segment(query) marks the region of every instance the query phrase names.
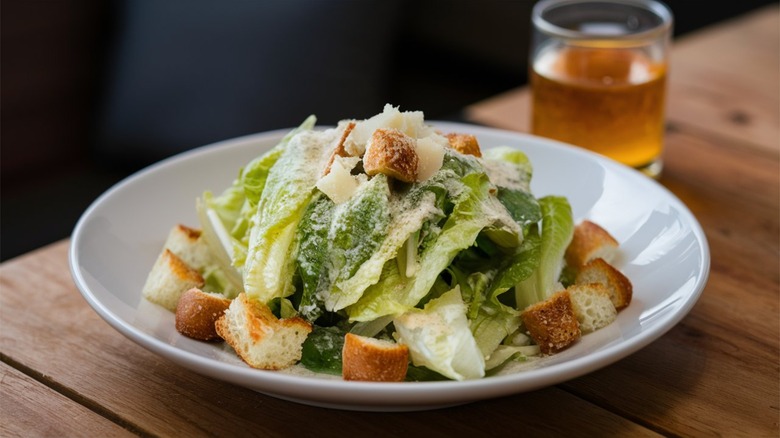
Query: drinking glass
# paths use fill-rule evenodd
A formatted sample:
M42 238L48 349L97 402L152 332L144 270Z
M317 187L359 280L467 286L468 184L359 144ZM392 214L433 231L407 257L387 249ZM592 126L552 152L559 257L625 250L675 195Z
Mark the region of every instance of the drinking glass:
M654 0L543 0L535 5L532 13L533 33L530 64L530 80L532 92L532 130L534 134L580 146L604 155L656 177L661 174L664 137L664 117L669 45L672 31L672 12L663 4Z

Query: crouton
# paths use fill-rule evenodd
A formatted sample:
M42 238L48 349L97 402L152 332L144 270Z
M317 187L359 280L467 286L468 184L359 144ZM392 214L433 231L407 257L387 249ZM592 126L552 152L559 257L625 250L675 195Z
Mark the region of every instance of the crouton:
M230 304L230 300L218 294L204 292L197 288L193 288L184 292L179 299L175 315L175 326L178 332L193 339L208 341L221 339L217 333L215 326L216 320L222 316Z
M450 133L445 136L447 138L451 147L462 154L472 155L478 157L482 157L481 150L478 142L476 136L469 134Z
M342 352L342 375L345 380L376 381L401 381L405 379L408 367L409 355L408 347L405 345L383 340L347 333Z
M568 266L576 271L590 261L596 258L601 258L609 263L613 263L618 253L618 241L600 226L588 220L582 222L575 227L572 239L565 253L565 260Z
M382 173L404 182L413 182L417 180L418 172L418 157L416 151L416 141L398 130L390 128L382 128L375 130L368 143L363 160L363 166L366 174L371 175Z
M349 122L345 127L343 132L338 142L334 148L328 161L322 173L322 177L323 176L329 175L332 164L337 156L344 157L349 156L345 148L344 144L347 138L352 131L356 125L355 122Z
M574 314L571 299L568 292L564 290L554 294L545 300L528 307L522 312L522 321L528 333L538 346L542 354L552 354L562 350L581 338L581 332L577 318Z
M228 308L215 324L216 331L236 352L240 358L251 367L268 370L279 370L291 366L300 360L302 353L302 345L308 335L312 330L311 324L298 316L285 319L277 319L265 304L248 298L245 293L241 293L233 300Z
M578 321L583 334L595 331L612 323L617 318L617 311L611 300L606 287L598 283L574 285L567 288L571 301L573 311Z
M171 311L175 312L179 300L183 292L194 287L199 288L203 287L205 283L204 279L199 272L187 264L170 250L165 248L158 257L149 274L141 293L147 300L160 305Z
M171 229L165 242L163 247L168 249L193 269L200 271L211 263L211 256L209 248L203 238L200 230L178 224Z
M614 267L601 258L596 258L580 269L575 278L575 284L599 283L605 286L614 305L617 310L621 310L629 305L632 299L632 285L629 279Z

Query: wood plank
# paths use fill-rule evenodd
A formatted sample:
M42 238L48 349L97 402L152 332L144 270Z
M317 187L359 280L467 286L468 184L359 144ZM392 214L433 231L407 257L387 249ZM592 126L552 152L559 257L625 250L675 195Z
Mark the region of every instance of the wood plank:
M663 185L673 180L693 188L700 188L706 192L716 192L709 196L737 198L775 208L780 202L780 155L752 147L748 141L724 137L710 131L705 131L689 125L680 125L668 130L666 137L667 145L664 155L665 168L660 181ZM774 132L780 137L780 127Z
M672 51L670 72L668 118L676 123L690 125L713 132L735 141L749 140L752 145L774 154L780 151L780 139L777 134L780 126L780 22L780 15L777 5L772 5L706 30L695 33L676 42Z
M656 435L654 432L555 387L510 397L428 412L382 414L332 410L301 405L272 398L247 389L198 375L160 358L128 340L112 329L89 308L70 281L66 260L68 243L64 241L0 265L1 305L5 329L0 334L0 351L17 362L38 372L87 401L112 413L145 434L188 436L193 435L240 435L249 432L263 436L296 436L300 435L337 436L410 433L436 436L470 434L476 436L511 433L517 431L534 434L548 433L598 435L607 430L633 436Z
M94 436L109 437L137 436L131 432L47 387L4 363L0 363L0 437L30 437Z
M531 122L531 90L527 87L522 87L506 92L468 107L464 111L464 117L468 120L477 123L503 129L529 133Z
M660 181L686 203L706 231L712 255L712 268L708 284L700 300L689 315L665 336L620 363L565 385L572 392L603 406L619 406L626 418L641 417L650 424L663 425L674 435L777 436L779 411L778 364L780 360L780 344L776 334L780 332L778 293L780 289L780 175L777 157L762 150L687 125L670 133L667 166Z
M652 424L664 424L670 435L683 436L778 436L777 351L757 355L757 348L748 349L738 335L717 333L711 325L701 324L700 318L709 318L696 310L685 322L651 345L617 364L598 371L564 386L574 393L599 404L620 406L626 418L640 417Z

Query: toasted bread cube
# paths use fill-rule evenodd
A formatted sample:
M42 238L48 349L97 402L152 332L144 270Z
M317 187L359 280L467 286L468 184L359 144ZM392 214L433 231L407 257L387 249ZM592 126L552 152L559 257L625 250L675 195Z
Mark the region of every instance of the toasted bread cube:
M554 294L545 300L528 307L522 312L522 320L529 334L539 347L542 354L552 354L562 350L581 338L581 332L578 321L574 313L571 299L568 292L564 290Z
M599 283L605 286L614 305L617 310L621 310L629 305L632 299L632 285L629 279L619 271L603 259L598 258L593 260L580 269L575 278L575 284Z
M388 382L405 380L409 359L409 351L407 346L389 341L347 333L342 353L342 375L345 380L374 381L384 381Z
M194 287L199 288L204 286L205 282L200 273L187 264L170 250L166 248L159 255L148 276L141 294L148 300L162 306L171 311L175 312L179 300L183 292Z
M204 292L196 287L184 292L178 302L175 317L175 327L179 333L194 339L209 341L221 339L216 331L215 323L224 313L230 305L230 300L218 294Z
M216 331L236 352L241 359L253 368L269 370L277 370L287 368L293 365L301 359L303 343L312 329L312 325L298 316L285 319L278 319L264 303L248 298L245 293L241 293L233 300L228 308L215 324Z
M478 157L482 157L481 150L478 142L476 136L469 134L450 133L445 136L447 138L451 147L462 154L472 155Z
M618 241L604 229L598 225L590 221L585 220L576 226L573 235L572 240L565 253L565 260L568 266L576 271L590 261L596 258L601 258L609 263L613 263L618 253Z
M331 167L336 157L344 157L349 156L345 148L345 142L356 125L355 122L350 122L345 125L344 130L336 145L333 150L329 159L326 164L325 168L322 173L323 177L328 175L330 173Z
M375 175L381 173L404 182L413 182L417 180L418 172L418 157L416 151L416 140L406 135L397 129L389 128L381 128L375 130L368 143L363 160L363 166L367 175Z
M211 258L210 251L206 243L203 239L201 230L195 229L179 224L172 228L165 242L164 247L172 252L189 266L196 270L202 270L211 263Z
M573 311L578 321L583 334L595 331L612 323L617 318L617 311L610 298L608 290L602 284L596 283L589 284L573 285L567 288L571 300Z

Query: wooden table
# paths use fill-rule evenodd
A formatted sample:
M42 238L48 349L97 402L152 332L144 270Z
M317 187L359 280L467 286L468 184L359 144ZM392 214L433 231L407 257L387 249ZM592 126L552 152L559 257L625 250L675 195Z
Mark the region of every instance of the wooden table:
M415 413L365 413L323 409L287 402L195 374L145 350L110 328L83 300L71 279L67 262L67 239L4 263L0 269L0 436L244 435L275 436L459 435L479 436L502 435L676 435L777 436L779 417L779 311L780 117L778 7L772 6L678 40L673 52L665 171L660 181L686 203L704 227L712 250L712 272L700 301L680 324L648 347L604 369L566 383L533 392L451 408ZM473 122L524 131L528 128L528 90L519 89L466 109Z

